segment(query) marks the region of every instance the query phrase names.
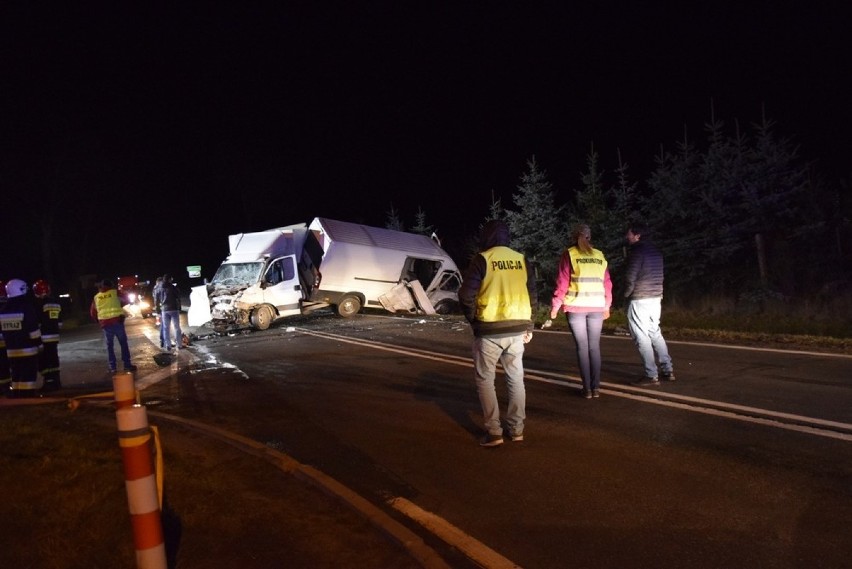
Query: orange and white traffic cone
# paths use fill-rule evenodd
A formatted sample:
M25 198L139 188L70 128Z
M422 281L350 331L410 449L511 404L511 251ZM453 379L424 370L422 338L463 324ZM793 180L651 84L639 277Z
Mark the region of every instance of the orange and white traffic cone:
M160 505L150 446L151 434L145 408L139 404L117 409L116 413L124 470L126 490L132 526L137 565L137 569L167 569L167 563L162 526Z
M118 372L113 375L113 390L115 405L116 409L126 408L138 403L137 396L137 392L135 388L135 380L133 372L127 371Z

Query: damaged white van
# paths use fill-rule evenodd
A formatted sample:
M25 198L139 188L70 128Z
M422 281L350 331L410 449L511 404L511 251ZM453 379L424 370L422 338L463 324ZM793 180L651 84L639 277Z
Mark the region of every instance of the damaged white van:
M450 313L457 310L461 276L454 261L435 241L426 236L317 217L309 224L299 224L258 232L229 235L230 253L209 284L192 289L188 317L190 326L210 325L219 330L246 328L266 329L277 319L332 305L340 316L350 317L366 306L391 312Z

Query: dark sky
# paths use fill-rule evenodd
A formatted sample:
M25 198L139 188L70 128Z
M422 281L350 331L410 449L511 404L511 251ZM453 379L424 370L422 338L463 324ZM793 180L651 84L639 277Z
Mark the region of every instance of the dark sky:
M5 77L0 102L0 181L5 238L0 278L41 276L40 220L50 208L44 201L58 192L59 211L53 223L56 263L67 263L77 253L82 272L162 273L200 262L208 274L227 253L227 234L301 222L319 215L382 226L392 203L409 226L419 205L444 237L457 242L475 230L490 205L492 190L507 206L531 155L546 170L560 198L569 199L593 141L606 171L614 168L617 148L637 178L644 179L662 142L670 148L686 128L699 139L713 99L717 117L746 126L759 119L762 104L783 135L794 137L804 158L816 161L831 180L850 175L849 9L839 12L818 2L739 2L669 3L665 9L645 2L473 2L380 2L228 3L173 3L166 7L124 2L35 8L26 3L0 6L0 49Z

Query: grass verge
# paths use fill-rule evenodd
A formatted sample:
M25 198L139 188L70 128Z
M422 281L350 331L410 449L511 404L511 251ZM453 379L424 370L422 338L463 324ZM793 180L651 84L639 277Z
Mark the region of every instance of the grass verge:
M351 509L263 461L170 424L160 426L165 465L163 519L169 563L171 568L366 567L418 567L410 557ZM0 485L8 491L0 503L0 567L37 567L45 569L135 567L135 556L113 409L86 404L72 412L60 404L0 408Z

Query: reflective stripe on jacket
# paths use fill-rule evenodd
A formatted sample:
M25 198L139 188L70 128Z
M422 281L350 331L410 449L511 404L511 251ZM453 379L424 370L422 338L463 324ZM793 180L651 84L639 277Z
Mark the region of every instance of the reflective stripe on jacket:
M42 343L37 313L34 308L25 297L16 297L9 300L0 315L0 327L6 347L6 353L9 359L36 356Z
M116 289L111 289L104 292L101 292L95 295L94 299L98 320L105 320L122 316L124 313L119 300Z
M571 263L571 279L563 301L564 305L580 307L597 308L606 308L606 290L604 284L608 264L602 252L594 248L590 254L583 253L575 246L568 250Z
M476 298L476 319L483 322L495 322L513 320L529 320L531 316L531 306L527 283L527 274L523 255L505 246L497 246L480 253L486 262L486 271Z
M37 301L37 308L40 313L40 322L43 342L59 342L61 305L53 299L48 298Z

